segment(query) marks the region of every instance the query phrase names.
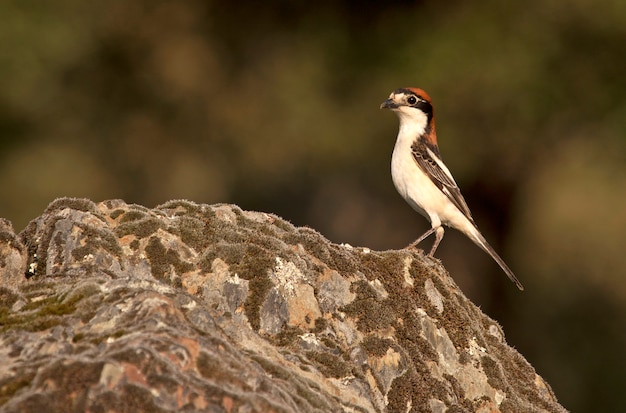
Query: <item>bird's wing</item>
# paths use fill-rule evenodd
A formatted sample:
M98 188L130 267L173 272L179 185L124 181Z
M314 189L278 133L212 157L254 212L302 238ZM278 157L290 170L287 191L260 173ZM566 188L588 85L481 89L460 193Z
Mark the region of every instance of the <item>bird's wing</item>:
M435 146L432 150L425 141L419 139L411 147L413 157L418 165L427 175L431 180L471 222L475 225L469 209L462 195L458 186L454 180L450 172L438 155L438 150Z

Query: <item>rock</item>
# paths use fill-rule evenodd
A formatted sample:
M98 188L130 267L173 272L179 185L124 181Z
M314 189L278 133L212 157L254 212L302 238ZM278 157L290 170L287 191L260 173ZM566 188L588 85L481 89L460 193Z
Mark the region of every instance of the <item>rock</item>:
M564 412L550 388L520 354L506 344L501 328L463 295L439 263L416 251L379 251L333 244L311 228L297 228L275 215L244 211L233 205L200 205L187 201L172 201L152 209L115 200L95 204L87 199L57 199L17 237L7 220L0 223L0 408L4 412L76 411L155 412L207 411L215 412Z

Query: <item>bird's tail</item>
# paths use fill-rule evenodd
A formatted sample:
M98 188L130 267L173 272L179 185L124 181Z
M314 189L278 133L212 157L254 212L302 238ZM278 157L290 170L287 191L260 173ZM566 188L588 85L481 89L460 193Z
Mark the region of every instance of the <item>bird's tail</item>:
M470 234L468 234L473 241L492 257L505 273L513 283L515 283L519 290L523 291L524 287L504 261L495 251L478 230L476 227L475 230Z

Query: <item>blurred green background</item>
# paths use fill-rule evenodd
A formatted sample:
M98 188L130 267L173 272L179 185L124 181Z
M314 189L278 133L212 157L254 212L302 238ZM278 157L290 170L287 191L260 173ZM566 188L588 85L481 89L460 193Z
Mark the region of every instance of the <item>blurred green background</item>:
M552 386L563 405L575 412L626 411L626 252L626 2L622 0L528 1L524 2L296 1L249 2L113 0L106 2L21 0L0 2L0 216L10 219L18 232L57 196L88 197L95 201L115 198L152 207L175 197L202 203L231 202L247 209L277 213L298 225L311 226L335 242L380 249L401 249L428 228L427 221L409 208L392 187L389 165L398 125L396 116L377 107L397 87L418 86L427 90L435 102L440 148L483 232L522 280L527 290L520 294L490 258L460 234L449 230L437 254L465 292L506 330L508 342L517 348Z

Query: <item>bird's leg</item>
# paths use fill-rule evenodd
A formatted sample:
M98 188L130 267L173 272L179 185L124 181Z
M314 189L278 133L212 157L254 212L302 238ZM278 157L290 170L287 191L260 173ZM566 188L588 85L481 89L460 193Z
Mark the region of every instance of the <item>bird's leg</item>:
M418 244L436 231L438 227L433 227L427 231L422 235L415 241L410 244L405 248L408 249L415 248Z
M444 234L444 230L443 226L439 226L435 228L432 229L436 231L436 237L430 252L429 252L428 256L433 256L439 244L443 238Z

